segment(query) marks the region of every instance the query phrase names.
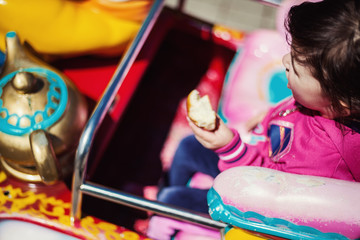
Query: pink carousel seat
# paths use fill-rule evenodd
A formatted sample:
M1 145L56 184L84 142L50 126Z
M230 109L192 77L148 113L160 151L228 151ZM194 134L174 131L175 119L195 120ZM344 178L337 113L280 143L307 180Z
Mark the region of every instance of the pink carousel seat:
M208 196L209 211L212 218L244 229L291 239L360 239L360 183L320 177L292 174L266 168L246 166L248 167L236 167L223 172L215 178L213 186L210 190Z

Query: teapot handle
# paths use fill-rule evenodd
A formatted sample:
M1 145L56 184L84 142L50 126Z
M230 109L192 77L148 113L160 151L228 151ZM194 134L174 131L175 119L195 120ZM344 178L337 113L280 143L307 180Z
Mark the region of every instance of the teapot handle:
M56 183L60 178L61 172L59 163L54 151L51 140L48 135L45 131L41 129L33 131L30 135L30 143L32 152L36 166L38 172L41 178L44 183L50 185Z

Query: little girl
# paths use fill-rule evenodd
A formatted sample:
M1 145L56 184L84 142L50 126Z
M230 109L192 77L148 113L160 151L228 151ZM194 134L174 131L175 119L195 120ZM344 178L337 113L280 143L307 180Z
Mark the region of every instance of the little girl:
M237 131L228 127L220 119L218 128L212 132L199 128L189 120L189 124L195 135L186 138L181 142L175 155L169 174L169 186L163 188L158 197L160 201L207 213L206 189L196 189L185 186L194 173L201 172L214 177L221 171L236 166L261 166L291 173L311 175L355 181L360 181L360 0L325 0L317 3L304 3L290 9L286 23L286 28L289 34L288 40L291 44L291 52L283 57L289 88L293 92L293 97L272 108L252 132L258 141L252 145L243 142Z

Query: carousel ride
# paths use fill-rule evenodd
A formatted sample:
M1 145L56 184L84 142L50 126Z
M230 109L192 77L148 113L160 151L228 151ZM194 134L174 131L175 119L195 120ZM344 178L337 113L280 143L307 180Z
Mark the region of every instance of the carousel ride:
M223 173L216 178L208 196L210 216L158 202L146 192L158 186L163 174L169 168L173 154L180 140L192 132L186 122L185 98L193 88L208 94L224 121L243 132L245 121L259 112L289 96L291 92L286 87L286 79L281 59L288 49L279 31L260 30L249 33L234 30L200 20L182 13L180 8L175 10L163 6L163 1L125 1L123 5L108 1L36 1L30 6L19 7L18 1L0 6L1 15L7 18L11 24L3 23L1 48L3 52L0 86L1 106L0 145L1 161L0 184L1 188L0 239L66 239L149 239L144 233L139 233L134 226L137 220L147 218L150 212L206 228L218 230L224 239L356 239L360 237L359 204L355 201L360 193L358 184L328 179L298 176L254 168L237 168ZM40 5L48 7L48 15L39 16L35 7ZM231 176L237 189L228 190L224 181ZM23 27L25 23L35 27L33 31ZM242 115L236 115L234 109L242 109ZM58 26L68 26L68 30L59 30ZM32 10L36 16L26 15ZM66 19L65 24L59 20ZM58 34L54 37L55 28Z

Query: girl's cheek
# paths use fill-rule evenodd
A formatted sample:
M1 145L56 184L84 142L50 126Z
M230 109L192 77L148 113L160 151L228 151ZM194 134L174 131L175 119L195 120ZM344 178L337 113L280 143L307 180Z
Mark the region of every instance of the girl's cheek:
M291 78L290 74L287 74L287 86L290 90L291 88Z

